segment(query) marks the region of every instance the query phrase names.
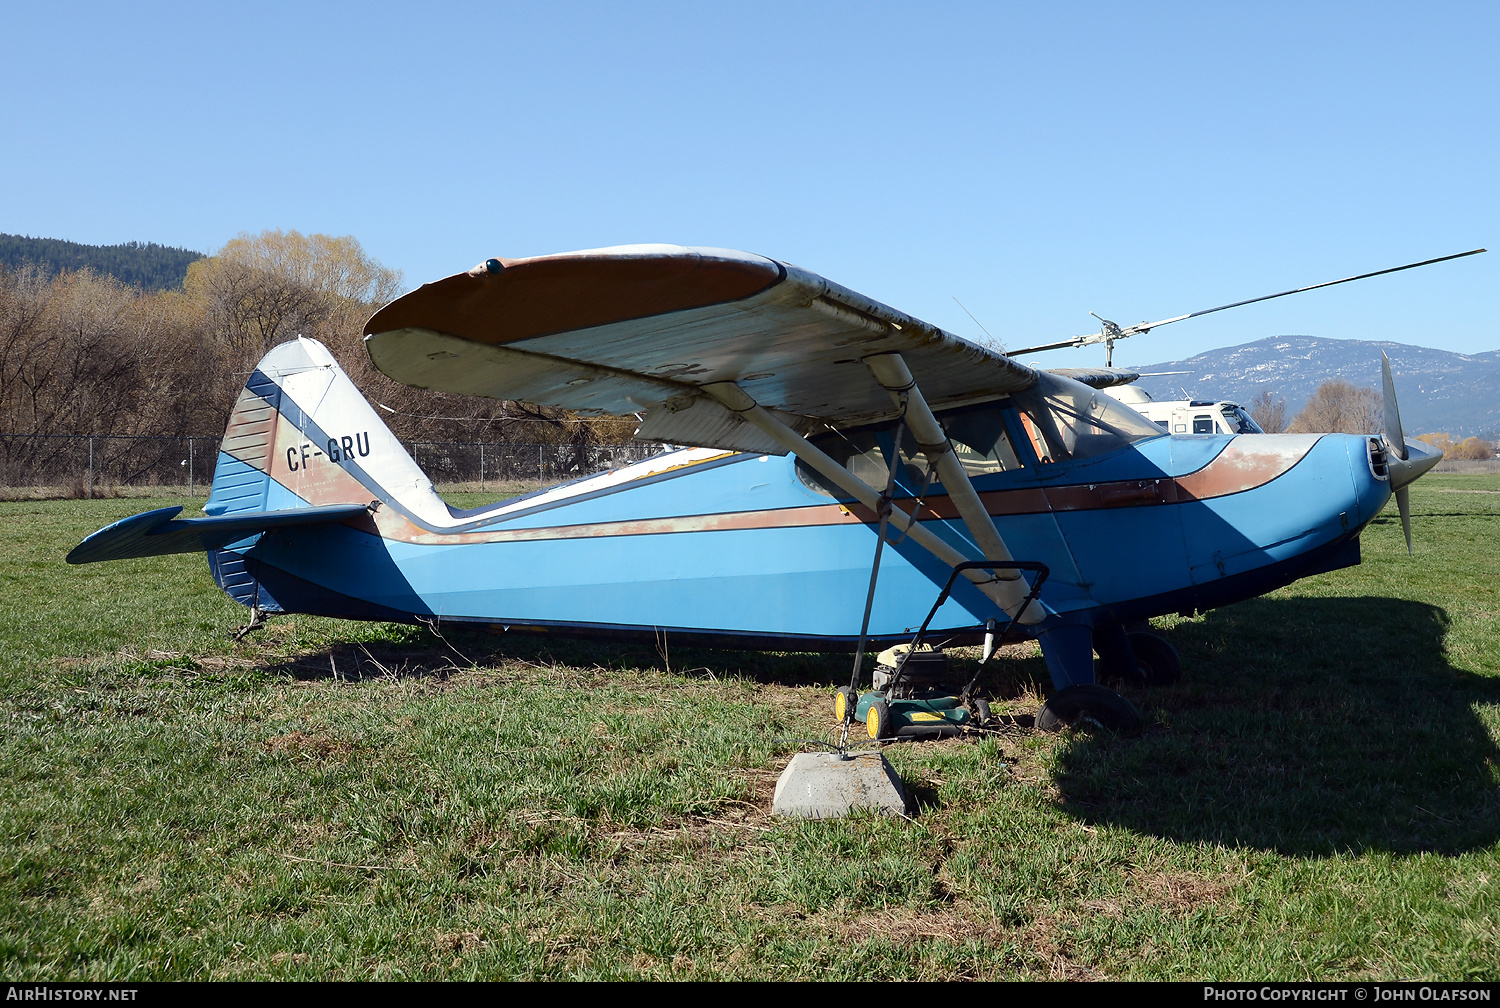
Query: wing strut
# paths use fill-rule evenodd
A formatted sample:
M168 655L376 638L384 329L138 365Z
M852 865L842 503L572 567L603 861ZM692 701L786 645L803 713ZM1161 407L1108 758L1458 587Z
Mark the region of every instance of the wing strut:
M879 492L762 407L734 381L705 383L700 388L759 429L872 511L879 510ZM982 592L1011 617L1020 611L1029 590L1022 579L1002 580L983 570L970 569L962 572ZM898 507L891 511L890 522L942 562L953 568L972 559L911 518ZM1042 605L1026 606L1020 617L1022 624L1036 624L1048 614ZM961 483L973 490L965 476Z
M907 398L906 421L917 441L919 447L937 473L939 479L986 559L997 561L1009 561L1013 559L964 469L955 456L946 434L932 412L902 356L895 352L865 357L864 362L876 379L899 404L903 395ZM994 575L1002 580L1019 582L1020 572L1009 571Z

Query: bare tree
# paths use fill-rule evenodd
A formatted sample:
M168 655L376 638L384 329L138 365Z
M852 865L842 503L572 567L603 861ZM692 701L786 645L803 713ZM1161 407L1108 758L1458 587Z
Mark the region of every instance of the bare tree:
M0 431L10 436L0 440L0 459L6 471L0 480L9 483L13 473L36 473L64 463L74 447L56 435L176 435L205 433L198 383L198 317L173 296L145 293L87 269L47 278L30 268L0 274ZM161 461L148 455L176 455L177 447L163 441L150 448L137 446L128 461L117 451L124 443L100 443L95 459L101 471L113 466L123 480Z
M637 423L632 419L583 417L552 408L420 390L396 383L374 369L363 347L362 328L371 313L400 292L401 274L380 265L352 238L270 231L234 238L215 255L192 263L182 290L148 293L88 270L49 276L34 267L0 271L0 432L11 436L0 440L0 483L9 482L8 473L35 473L45 453L71 450L50 435L213 435L222 430L247 374L270 347L301 334L321 340L367 396L386 407L382 412L395 434L405 440L568 445L582 467L602 447L628 442ZM163 439L160 452L179 451Z
M1252 418L1262 430L1268 433L1280 433L1287 428L1286 413L1286 401L1268 388L1261 391L1250 404L1250 413Z
M1383 399L1373 388L1354 385L1342 379L1332 379L1321 384L1305 406L1285 429L1292 433L1341 433L1362 434L1379 432L1383 426Z

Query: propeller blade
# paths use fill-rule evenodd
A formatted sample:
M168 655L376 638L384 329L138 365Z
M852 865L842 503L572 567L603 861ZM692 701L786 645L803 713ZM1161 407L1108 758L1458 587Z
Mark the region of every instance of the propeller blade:
M1382 351L1383 400L1385 437L1391 450L1396 453L1401 460L1405 461L1408 457L1389 360L1387 355ZM1408 533L1408 542L1410 545L1410 538ZM1403 516L1405 512L1403 503Z
M1396 499L1408 550L1409 555L1413 555L1409 502L1409 486L1401 486L1395 490L1394 495Z

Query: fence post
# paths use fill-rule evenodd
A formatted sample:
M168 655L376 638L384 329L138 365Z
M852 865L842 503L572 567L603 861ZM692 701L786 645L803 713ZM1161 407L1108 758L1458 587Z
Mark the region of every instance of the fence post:
M93 499L94 495L94 437L91 435L88 440L88 476L87 499Z
M480 481L481 485L480 490L482 494L485 490L485 447L482 442L479 447L480 449Z
M195 466L194 449L194 439L189 436L189 478L190 482L189 489L189 497L195 496L195 483L194 470Z
M539 484L544 481L543 470L543 447L539 443L538 448L538 462Z

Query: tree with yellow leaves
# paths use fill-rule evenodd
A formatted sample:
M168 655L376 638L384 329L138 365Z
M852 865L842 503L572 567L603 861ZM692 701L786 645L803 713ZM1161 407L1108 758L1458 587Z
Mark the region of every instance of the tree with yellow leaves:
M1448 432L1436 432L1419 435L1416 438L1443 451L1445 458L1452 460L1482 460L1495 458L1495 451L1493 445L1477 437L1469 437L1456 442Z

